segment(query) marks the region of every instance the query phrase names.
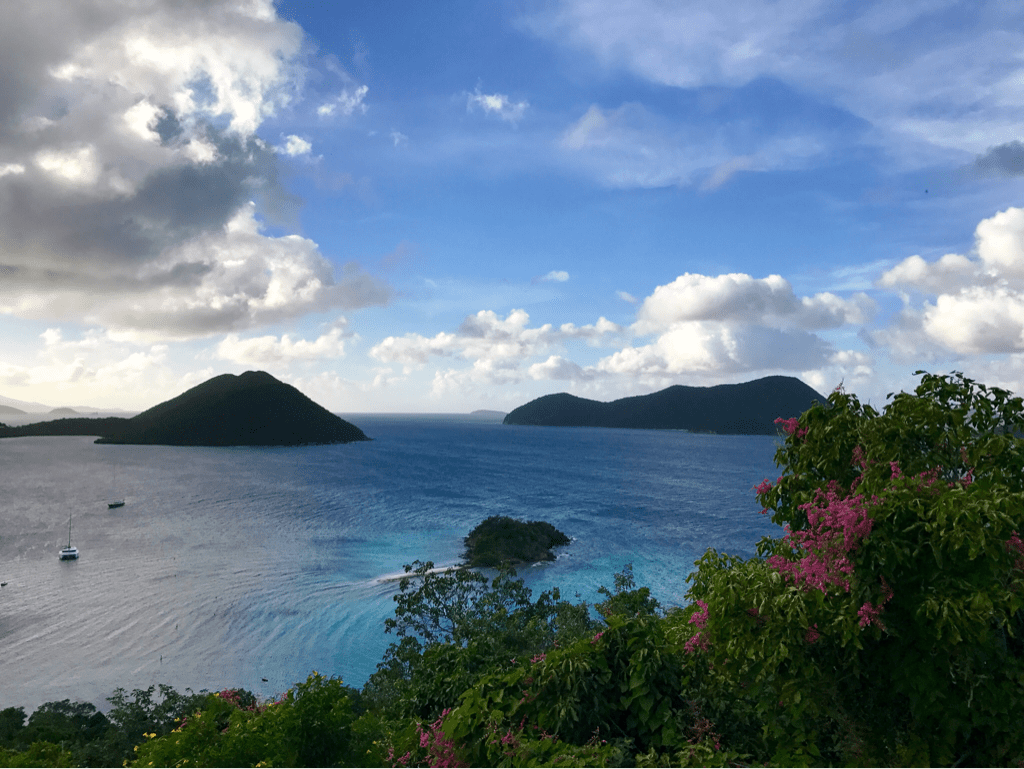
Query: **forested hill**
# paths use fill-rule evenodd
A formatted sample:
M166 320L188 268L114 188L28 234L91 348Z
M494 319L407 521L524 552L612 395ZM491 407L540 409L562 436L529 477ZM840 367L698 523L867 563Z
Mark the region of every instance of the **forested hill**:
M506 425L580 426L656 429L671 429L728 434L775 434L778 430L775 419L799 416L815 402L826 403L826 398L798 379L784 376L771 376L745 383L700 387L676 385L655 393L603 402L581 398L565 393L543 396L513 410L503 419Z
M96 419L81 418L56 420L0 429L0 438L32 435L99 435L98 443L149 444L189 446L288 445L340 443L369 440L359 428L324 409L295 388L264 372L252 371L236 376L227 374L216 377L129 419L118 418Z

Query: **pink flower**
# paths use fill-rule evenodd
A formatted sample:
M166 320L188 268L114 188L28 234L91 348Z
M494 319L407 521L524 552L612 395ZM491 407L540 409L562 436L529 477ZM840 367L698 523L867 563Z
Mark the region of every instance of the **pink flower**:
M1024 541L1021 540L1016 530L1014 530L1009 540L1006 541L1005 546L1006 550L1011 553L1016 553L1014 568L1020 570L1024 570Z
M594 644L603 636L604 632L605 631L601 631L596 634L593 638L590 644Z
M884 610L884 606L894 595L892 588L888 584L884 577L880 577L883 589L883 599L877 606L868 602L864 603L858 611L859 624L862 628L876 623L883 631L887 628L880 618L880 614Z
M703 631L698 631L697 633L684 643L684 651L688 653L693 653L697 650L707 650L709 647L709 640Z
M820 634L817 629L817 623L807 629L805 636L805 641L809 644L813 644L820 639Z
M867 465L862 447L858 445L854 449L851 464L855 466L859 466L862 470L866 469Z
M768 479L764 479L761 483L754 488L759 495L768 493L772 487L772 483Z
M531 663L535 664L543 661L547 658L545 653L541 653L531 658Z
M885 629L884 623L880 621L881 606L875 606L869 602L865 602L858 611L859 623L860 627L866 627L874 623L878 624L883 629Z
M792 435L796 434L796 438L801 438L808 432L807 428L799 428L799 418L795 417L788 419L784 419L780 417L773 421L776 424L781 424L783 429L788 435Z
M804 584L807 589L815 588L826 593L829 586L837 586L849 592L853 565L848 557L871 532L873 521L868 515L862 495L840 498L837 489L837 484L830 484L827 491L818 489L813 501L799 507L807 513L808 529L793 531L787 527L783 541L800 557L794 561L780 555L769 556L766 563L787 576L796 584Z
M699 600L695 602L698 606L699 610L692 613L689 619L689 623L695 625L699 631L684 643L684 650L688 653L692 653L698 649L705 650L709 649L709 640L704 630L706 627L709 617L708 606L706 602Z

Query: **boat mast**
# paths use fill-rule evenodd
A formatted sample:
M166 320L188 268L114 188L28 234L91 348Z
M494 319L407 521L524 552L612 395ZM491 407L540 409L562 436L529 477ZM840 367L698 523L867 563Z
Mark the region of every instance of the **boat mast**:
M71 513L69 513L69 532L68 549L72 548L71 547Z

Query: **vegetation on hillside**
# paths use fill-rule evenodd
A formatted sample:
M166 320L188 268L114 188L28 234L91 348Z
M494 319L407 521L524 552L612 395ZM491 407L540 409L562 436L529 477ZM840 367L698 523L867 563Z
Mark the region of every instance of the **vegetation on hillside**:
M686 430L692 432L731 434L778 434L775 418L797 416L824 398L801 380L785 376L770 376L748 382L702 387L674 385L658 392L603 402L582 398L566 393L552 394L540 397L509 412L502 421L506 425L524 425Z
M25 723L23 711L0 711L0 765L60 765L133 759L132 765L596 766L785 765L1022 765L1024 754L1024 455L1022 400L962 377L924 375L915 393L896 395L881 413L840 390L799 417L780 421L787 437L775 456L782 475L757 486L757 499L785 533L761 541L757 556L745 559L708 550L690 576L687 607L664 610L625 568L595 607L563 600L556 589L535 598L508 566L491 578L469 570L432 573L430 562L408 565L387 630L397 637L362 692L315 673L272 704L237 690L181 698L162 688L159 717L150 690L120 697L107 718L82 703L47 703Z

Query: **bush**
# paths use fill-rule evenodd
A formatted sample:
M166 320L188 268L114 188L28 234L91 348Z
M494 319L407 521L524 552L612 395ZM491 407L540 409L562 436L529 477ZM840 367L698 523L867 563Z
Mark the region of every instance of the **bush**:
M869 763L1002 764L1024 757L1024 660L1021 653L1024 593L1024 442L1018 437L1024 424L1022 400L957 375L925 375L914 394L899 393L881 414L840 390L796 419L783 421L788 437L775 456L783 475L758 487L758 497L784 531L782 538L767 538L758 546L762 559L741 560L710 551L699 561L689 594L696 606L681 629L689 653L702 657L712 673L703 679L701 696L731 744L760 758L782 763L842 762Z
M558 642L567 642L596 628L585 603L574 605L560 599L559 590L545 591L533 602L532 593L509 567L501 570L494 579L466 569L432 573L433 563L418 561L405 567L409 576L401 579L394 619L386 620L386 632L395 632L401 640L390 645L364 691L369 706L386 711L390 717L406 717L433 721L488 670L508 668L514 659L539 653Z
M227 690L208 696L201 710L186 718L181 725L163 737L150 733L143 736L148 740L138 747L135 766L252 766L258 764L276 766L309 766L362 765L354 753L357 748L353 740L351 727L355 717L351 701L359 693L343 685L341 679L325 677L314 672L307 680L291 689L277 702L260 705L251 693L241 690Z

